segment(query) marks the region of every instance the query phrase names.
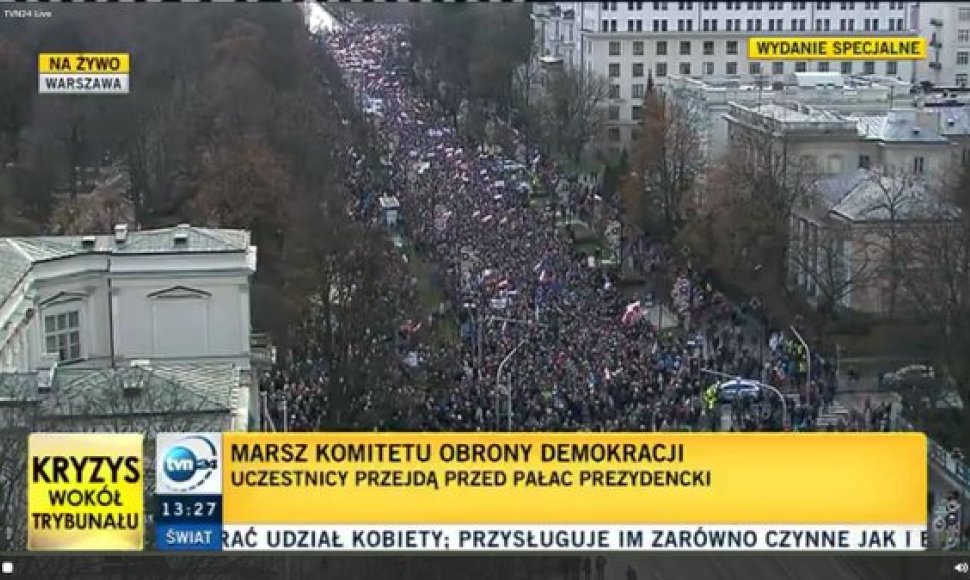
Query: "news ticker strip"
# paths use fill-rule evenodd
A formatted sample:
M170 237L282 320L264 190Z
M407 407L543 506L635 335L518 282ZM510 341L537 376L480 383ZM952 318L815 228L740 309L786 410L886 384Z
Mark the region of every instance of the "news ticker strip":
M128 94L130 90L130 56L125 53L40 53L38 57L38 93L43 94Z
M798 60L802 61L817 60L911 60L911 61L927 59L927 42L925 38L917 36L878 36L816 37L752 37L748 39L748 59L753 60Z
M193 433L157 435L155 459L156 483L153 511L155 547L161 550L228 550L251 549L379 550L706 549L679 534L719 530L725 537L703 537L701 544L732 542L740 549L923 549L927 515L927 442L922 434L523 434ZM140 436L107 434L34 434L30 436L29 545L31 549L142 549L142 477L126 471L142 453ZM652 549L646 540L624 542L626 533L648 537L656 533L678 535L673 543ZM417 530L422 542L417 547L400 531ZM805 538L788 545L772 533ZM550 547L565 537L571 548ZM499 543L485 541L479 532L501 539ZM796 536L798 530L822 535Z

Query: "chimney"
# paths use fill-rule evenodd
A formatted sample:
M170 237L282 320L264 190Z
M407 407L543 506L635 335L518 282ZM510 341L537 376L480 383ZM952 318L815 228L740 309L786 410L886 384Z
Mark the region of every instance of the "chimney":
M191 225L187 224L180 224L174 229L173 236L173 241L176 246L184 246L188 241L188 231Z
M121 245L125 243L127 239L128 232L128 228L127 224L117 224L114 229L114 236L116 244Z
M58 355L55 353L44 353L41 356L37 366L37 395L45 395L50 393L53 387L56 371L58 364Z

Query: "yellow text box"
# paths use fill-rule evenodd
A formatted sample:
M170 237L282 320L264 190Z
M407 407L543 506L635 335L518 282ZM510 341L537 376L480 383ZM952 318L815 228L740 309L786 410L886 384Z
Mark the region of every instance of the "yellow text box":
M29 435L27 476L28 488L28 548L32 550L143 550L144 540L143 437L139 434L57 433L37 433Z
M126 53L41 53L38 57L38 72L42 74L128 74L130 70L130 56Z
M927 46L926 39L921 37L753 37L748 39L748 58L752 60L799 60L803 61L816 60L834 61L857 60L924 60L927 56Z
M223 439L224 524L694 524L924 524L926 520L927 444L922 434L443 434L270 434L226 433ZM710 486L638 485L630 487L575 485L583 475L630 482L622 473L709 472ZM478 472L495 480L500 472L511 483L517 471L550 480L553 473L571 472L574 485L512 485L477 487L444 484L448 471ZM580 462L543 461L543 453L551 449L613 449L652 450L653 463L644 460L595 462L590 455ZM375 451L380 446L398 445L398 453L426 449L428 461L368 461L336 462L338 449ZM528 459L491 461L489 456L474 462L448 461L461 449L472 449L529 450ZM377 472L377 483L390 483L394 477L426 480L432 472L441 485L384 486L355 484L359 472L369 478L371 472ZM298 471L316 474L317 484L296 485ZM658 461L680 445L683 461ZM322 448L330 462L317 460ZM334 475L346 471L344 483ZM278 457L266 459L274 448Z

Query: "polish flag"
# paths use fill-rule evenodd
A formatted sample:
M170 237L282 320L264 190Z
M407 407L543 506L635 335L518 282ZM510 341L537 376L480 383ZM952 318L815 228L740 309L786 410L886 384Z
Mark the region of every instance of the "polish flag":
M629 304L626 306L624 314L622 315L621 322L626 325L632 325L639 321L643 315L641 303L642 302L638 301Z

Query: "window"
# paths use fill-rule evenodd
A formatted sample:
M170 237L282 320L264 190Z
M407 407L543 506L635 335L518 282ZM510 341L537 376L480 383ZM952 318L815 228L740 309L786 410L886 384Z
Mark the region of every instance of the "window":
M620 141L620 131L618 127L609 127L607 133L608 131L608 140L611 142L616 142Z
M727 41L726 46L726 53L729 55L738 55L738 41Z
M761 62L749 62L749 75L761 75Z
M970 52L962 51L957 52L956 59L956 63L959 65L966 65L970 60Z
M644 67L643 63L632 63L632 77L638 78L644 76Z
M813 172L817 169L817 159L815 155L800 155L800 166L804 169L808 171Z
M871 61L867 61L863 63L863 74L868 75L875 74L875 62Z
M631 120L641 120L643 117L643 107L639 105L633 105L631 109Z
M869 155L859 155L858 163L859 169L870 169L871 165L871 160Z
M690 20L690 19L686 21L686 30L689 32L693 30L693 20Z
M753 19L747 19L746 24L746 30L749 31L753 31L754 29L754 23Z
M772 62L772 75L780 75L784 74L784 62Z
M644 41L634 41L632 44L632 52L634 56L644 56Z
M958 9L958 21L970 21L970 7L962 7Z
M960 73L955 76L956 83L958 86L965 87L968 83L968 73Z
M609 2L602 2L602 10L607 11L609 10Z
M607 32L608 30L608 20L602 20L601 23L601 31L603 32Z
M679 72L681 75L688 76L691 74L691 67L689 62L682 62L679 66Z
M615 121L619 120L620 114L620 107L616 105L610 105L608 108L608 120Z
M620 63L611 63L608 67L608 76L611 78L618 78L620 75Z
M640 83L636 83L631 86L631 97L633 98L642 99L644 96L644 92L645 88L644 84Z
M970 29L959 29L957 36L959 42L964 43L970 42Z
M627 31L631 31L630 32L634 31L634 20L632 19L628 19L627 22Z
M733 22L731 19L727 19L726 22L726 31L733 31Z
M874 18L873 20L872 18L872 30L874 31L878 31L879 29L879 20L878 18Z
M610 32L617 32L617 20L613 19L611 20L610 21Z
M848 31L854 31L854 19L849 19L848 22Z
M677 30L681 32L685 31L685 26L684 21L683 19L679 19L677 22Z
M917 174L922 174L925 169L925 161L924 157L920 156L916 156L913 160L913 172Z
M655 70L657 78L666 77L667 75L667 63L660 62L655 64Z
M846 75L852 75L852 61L841 62L841 74Z
M827 18L823 20L823 27L825 32L831 31L831 20Z
M795 72L802 73L806 72L807 70L807 63L804 61L800 61L795 63Z
M620 99L620 86L615 84L609 86L608 94L608 98L615 99Z
M762 29L762 20L760 19L756 19L755 22L755 30L757 31L761 31Z
M636 31L638 32L642 32L643 30L643 20L641 19L637 19L636 22Z
M897 22L896 29L898 31L902 31L904 30L903 19L901 18L897 18L896 21Z
M621 52L621 47L619 41L610 41L608 47L608 54L611 56L620 56Z
M886 64L886 74L890 76L894 76L898 74L898 63L895 61L888 61Z
M629 11L633 11L635 8L634 9L635 2L630 1L630 2L627 3L627 8Z
M657 41L656 46L656 54L659 56L667 56L667 41Z
M57 354L60 362L81 360L79 312L75 311L44 316L44 324L46 347L46 352L50 354Z
M665 32L668 31L668 23L666 19L665 19L661 21L661 31Z
M829 72L830 68L830 63L828 62L822 61L818 63L817 68L818 72Z
M691 55L691 41L681 41L679 47L679 55Z
M703 74L710 76L714 75L715 66L713 62L703 62Z
M610 10L613 11L617 11L617 2L610 2Z
M845 31L847 30L846 21L845 19L840 19L839 30L841 31Z
M826 170L828 174L833 175L838 175L842 173L843 169L843 161L842 156L837 154L832 154L827 159L827 165Z
M653 31L656 32L660 31L660 21L655 19L653 21Z
M703 46L703 55L714 55L714 41L704 41Z
M726 63L726 74L729 76L734 76L738 74L737 70L738 68L738 63L733 61Z

